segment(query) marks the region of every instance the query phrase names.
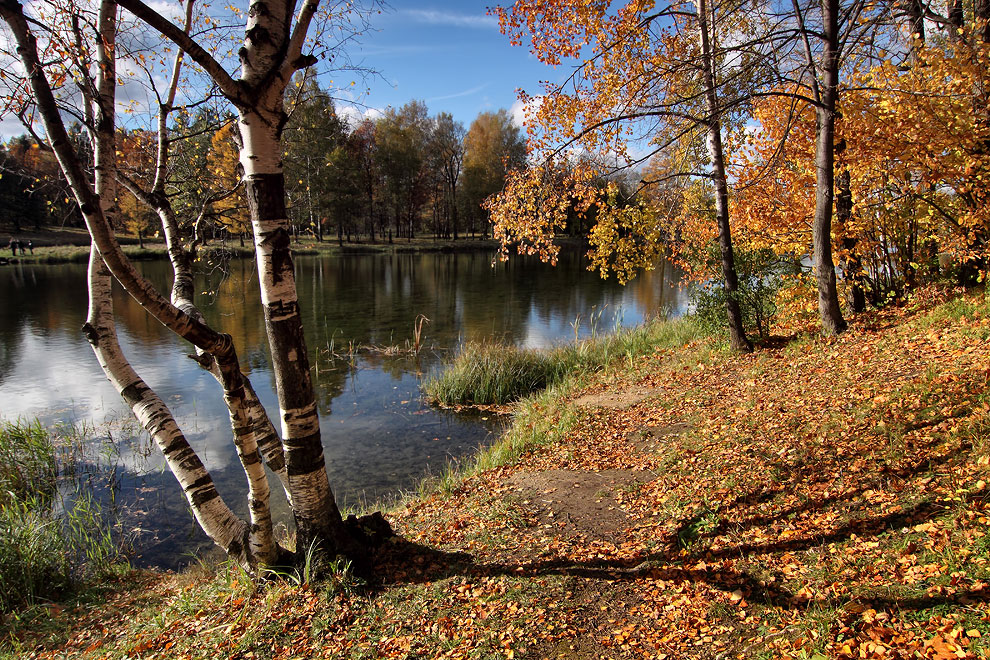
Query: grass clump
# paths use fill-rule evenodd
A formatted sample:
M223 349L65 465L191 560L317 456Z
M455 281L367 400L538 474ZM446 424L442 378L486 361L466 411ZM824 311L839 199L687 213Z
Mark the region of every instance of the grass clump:
M117 545L104 521L101 509L88 492L75 488L71 478L60 481L60 475L72 474L71 452L66 443L47 431L38 423L0 422L0 612L7 612L67 593L91 578L110 572L120 559Z
M633 359L661 348L681 346L702 336L702 332L698 324L691 319L665 320L658 319L634 328L549 349L531 350L491 343L484 344L474 343L465 346L444 371L431 377L424 386L430 400L441 405L484 405L509 403L559 384L570 376L597 372L619 358Z
M49 434L37 423L20 423L0 422L0 491L10 496L11 500L20 500L33 496L50 499L55 491L58 471L56 446Z
M516 400L535 391L544 389L561 378L566 371L566 366L560 358L560 348L551 352L535 351L493 343L470 343L462 349L447 370L427 382L426 389L430 398L444 405L469 404L501 404Z

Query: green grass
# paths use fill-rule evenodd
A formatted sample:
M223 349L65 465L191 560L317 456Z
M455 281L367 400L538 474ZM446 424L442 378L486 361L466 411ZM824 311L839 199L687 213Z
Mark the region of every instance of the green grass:
M702 336L701 330L694 320L681 319L673 321L656 320L634 328L546 350L531 350L491 343L474 343L466 345L445 370L429 379L424 386L431 401L443 405L482 405L511 403L535 392L556 386L571 377L600 371L618 359L625 359L631 364L636 358L662 348L681 346Z
M0 612L11 611L66 594L92 578L107 574L119 563L118 547L104 519L100 508L87 491L76 488L72 479L59 479L73 473L73 457L71 441L48 432L37 423L0 422Z
M56 445L52 438L41 426L39 422L25 423L0 422L0 492L7 494L14 501L32 497L49 500L55 491L58 471Z

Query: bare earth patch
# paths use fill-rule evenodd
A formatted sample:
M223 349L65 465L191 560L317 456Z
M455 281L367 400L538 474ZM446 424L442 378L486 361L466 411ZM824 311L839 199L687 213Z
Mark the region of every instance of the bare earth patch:
M613 541L622 540L625 531L633 524L633 518L621 508L616 493L650 481L656 476L643 470L605 470L599 471L555 469L535 472L525 471L514 473L507 483L517 491L522 499L521 505L535 513L540 525L560 536L582 535L589 538Z
M655 389L645 386L635 385L627 389L619 390L607 390L585 394L573 400L573 405L580 407L596 407L616 409L626 409L638 404L655 394Z

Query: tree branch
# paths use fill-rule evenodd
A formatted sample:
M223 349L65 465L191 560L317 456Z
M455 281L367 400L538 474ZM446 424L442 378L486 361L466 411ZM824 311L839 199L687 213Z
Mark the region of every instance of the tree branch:
M218 61L185 32L140 0L120 0L118 4L159 32L174 43L204 69L217 84L224 95L235 105L244 106L252 103L240 82L234 80Z

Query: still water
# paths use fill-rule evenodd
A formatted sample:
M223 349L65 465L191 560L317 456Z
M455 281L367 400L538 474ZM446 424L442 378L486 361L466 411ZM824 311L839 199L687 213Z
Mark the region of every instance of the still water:
M328 470L337 498L345 507L396 495L429 474L493 441L500 427L493 415L435 410L425 403L419 387L424 378L467 341L500 341L536 349L639 323L661 312L679 314L686 304L676 270L664 263L622 288L587 271L579 253L564 253L556 267L517 257L493 266L491 253L359 255L296 258L297 282L317 388ZM0 269L0 418L25 418L95 429L91 460L113 466L105 477L113 487L100 493L123 511L125 532L134 539L136 564L177 568L210 543L195 524L176 483L147 439L135 431L128 411L105 378L80 330L86 314L85 265L9 265ZM245 511L244 478L231 442L227 414L216 382L187 357L192 348L162 328L131 299L118 290L115 301L121 345L135 368L167 403L234 510ZM253 260L241 259L203 265L197 279L197 301L210 323L234 337L242 365L269 411L277 411ZM167 261L140 263L144 275L166 292L172 275ZM426 316L419 355L392 349L409 347L418 315Z

